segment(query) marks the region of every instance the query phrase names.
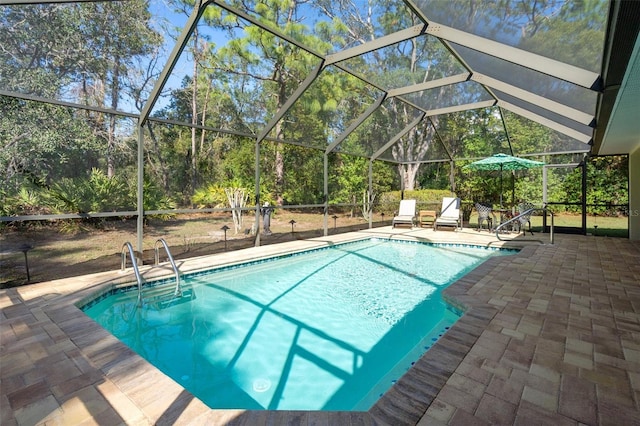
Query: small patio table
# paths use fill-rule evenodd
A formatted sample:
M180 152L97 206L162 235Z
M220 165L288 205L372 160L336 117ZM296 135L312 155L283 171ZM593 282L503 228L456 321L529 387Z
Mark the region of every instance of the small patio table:
M496 227L502 224L512 218L512 209L504 208L498 208L493 210L499 213L499 223ZM504 232L511 232L512 229L508 229L504 228L501 230Z

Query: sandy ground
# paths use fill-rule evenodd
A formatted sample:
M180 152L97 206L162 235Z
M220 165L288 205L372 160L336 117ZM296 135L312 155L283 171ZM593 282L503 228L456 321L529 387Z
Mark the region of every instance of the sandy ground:
M119 269L123 244L128 241L136 246L136 219L124 221L118 220L104 222L97 227L88 225L34 224L1 228L0 241L0 288L22 285L27 282L24 253L20 250L23 245L33 247L27 251L30 283ZM144 246L143 259L145 264L152 264L154 260L154 246L158 238L165 238L175 260L226 251L230 251L254 246L256 237L248 232L254 221L254 216L245 216L242 231L235 235L230 215L204 214L203 215L181 216L168 220L150 220L144 229ZM261 245L315 237L323 235L323 216L319 214L300 213L282 210L273 215L271 222L272 235L260 234ZM367 222L361 217L351 217L347 214L328 217L328 233L346 232L369 227ZM388 225L391 218L374 217L374 226ZM230 229L225 233L222 229L226 224Z

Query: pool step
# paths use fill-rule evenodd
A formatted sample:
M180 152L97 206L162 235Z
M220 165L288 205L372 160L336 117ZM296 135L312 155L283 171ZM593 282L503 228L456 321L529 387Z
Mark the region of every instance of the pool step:
M161 310L173 306L191 301L196 298L195 292L191 289L182 289L181 293L178 295L172 292L167 292L165 288L153 287L146 291L147 296L150 292L152 294L143 298L142 303L145 305L150 305L156 309Z

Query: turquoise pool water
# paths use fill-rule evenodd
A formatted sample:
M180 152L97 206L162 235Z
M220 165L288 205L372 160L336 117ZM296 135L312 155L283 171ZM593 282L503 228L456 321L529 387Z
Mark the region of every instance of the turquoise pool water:
M289 410L367 410L460 316L441 300L440 291L491 256L515 252L450 245L434 245L373 239L299 254L183 277L184 293L180 298L170 297L174 285L171 281L143 290L145 304L136 308L137 290L113 292L83 307L85 313L212 408L231 408Z

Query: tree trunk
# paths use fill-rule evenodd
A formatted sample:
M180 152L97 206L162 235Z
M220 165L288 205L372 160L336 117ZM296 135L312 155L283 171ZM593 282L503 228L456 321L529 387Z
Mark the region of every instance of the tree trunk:
M154 153L157 158L159 164L160 174L162 181L163 188L167 191L169 190L169 177L168 168L165 159L163 158L157 138L153 130L153 126L151 125L151 121L147 121L147 126L152 143L152 148L150 151ZM148 162L153 166L153 162Z
M404 177L404 190L415 190L416 177L420 168L420 164L407 164L405 169L403 179Z
M282 144L278 143L275 146L275 162L274 166L275 180L275 200L278 206L282 206L284 202L283 194L284 190L284 176L285 172L284 159L282 152ZM275 130L276 138L279 140L283 132L281 123L276 123ZM278 104L279 109L282 105L282 101L284 94L285 86L281 82L279 99Z
M449 175L450 185L451 190L454 194L456 192L455 177L455 164L452 160L450 163L450 171Z
M245 193L244 189L240 188L224 188L225 192L231 209L232 209L232 218L234 225L235 235L242 229L243 219L242 210L246 205L248 198L248 194Z
M283 194L284 186L284 159L281 150L281 144L276 144L275 161L275 178L276 202L278 206L282 206L284 202Z
M206 122L206 114L208 106L210 92L211 90L211 84L207 85L207 90L205 94L205 98L204 102L202 115L201 120L201 125L204 127ZM203 155L204 149L205 133L206 133L204 128L203 128L201 130L200 146L199 151L201 155Z
M115 162L114 155L116 148L115 127L116 129L116 116L112 114L109 115L107 153L107 177L112 179L115 175ZM118 109L119 92L120 92L119 83L120 57L115 56L114 61L112 73L113 73L111 89L111 109L116 110Z

